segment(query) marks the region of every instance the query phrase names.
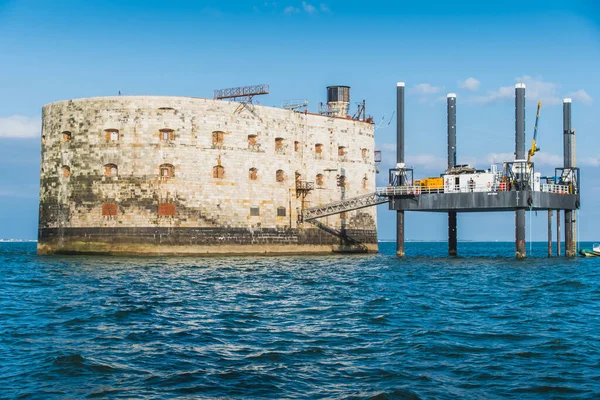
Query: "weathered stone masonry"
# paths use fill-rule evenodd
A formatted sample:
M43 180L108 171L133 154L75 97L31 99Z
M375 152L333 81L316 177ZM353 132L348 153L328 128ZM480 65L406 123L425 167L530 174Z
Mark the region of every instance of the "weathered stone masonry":
M197 98L142 96L119 96L63 101L46 105L43 110L39 237L38 252L43 253L206 254L299 253L330 253L339 243L339 239L310 225L297 223L298 209L339 200L344 192L346 198L371 192L375 190L374 129L370 123L255 105ZM365 244L373 251L377 251L375 207L348 213L345 217L347 235ZM340 215L322 219L329 225L341 228ZM310 187L313 182L314 189L306 191L296 189Z

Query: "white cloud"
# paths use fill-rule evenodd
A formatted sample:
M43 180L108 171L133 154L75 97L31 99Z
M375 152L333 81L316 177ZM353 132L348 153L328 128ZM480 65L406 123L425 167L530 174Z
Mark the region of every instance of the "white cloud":
M306 1L302 1L298 7L290 5L284 8L283 13L289 15L296 14L302 12L308 14L313 15L321 13L326 13L330 12L328 5L324 3L319 3L318 7L313 5Z
M521 82L526 84L526 95L527 99L532 100L536 102L540 101L545 104L552 105L558 104L562 101L557 94L557 90L560 85L552 82L543 81L542 77L533 78L527 75L526 76L515 78L516 82Z
M387 143L386 144L382 144L380 147L382 151L387 152L395 152L397 148L397 144Z
M600 157L586 157L588 158L584 158L577 160L576 159L578 166L600 167Z
M567 93L566 97L572 98L573 100L577 102L581 102L582 104L589 105L591 104L593 100L591 96L585 91L585 90L581 89L574 92Z
M514 159L514 153L488 153L480 159L476 159L471 163L489 165L493 163L497 163Z
M425 171L429 171L433 170L440 171L445 171L447 164L447 159L430 154L420 154L416 155L408 155L405 157L406 163L409 166L421 169Z
M491 103L505 100L509 99L514 98L514 86L504 86L506 87L501 87L497 90L489 91L486 95L482 96L477 96L470 99L471 102L480 103Z
M33 118L17 115L9 117L0 117L0 138L36 138L41 136L41 122L39 118Z
M285 6L283 13L287 15L289 15L297 13L300 11L298 8L291 6L287 6L286 8Z
M531 101L537 102L540 101L545 104L552 105L558 104L562 101L557 94L560 85L556 83L544 81L541 77L534 78L528 75L524 75L526 76L514 78L516 83L525 83L526 87L526 98ZM514 86L504 86L496 90L488 91L487 95L473 97L468 100L477 103L490 103L513 99L515 91Z
M463 81L459 81L459 87L472 91L476 91L479 89L480 85L480 81L475 78L471 77L470 77Z
M428 83L422 83L415 85L411 90L411 92L416 93L423 95L435 94L441 91L443 87L434 86Z
M316 9L313 5L306 3L308 2L303 1L302 3L302 7L304 11L310 14L314 14L317 10Z

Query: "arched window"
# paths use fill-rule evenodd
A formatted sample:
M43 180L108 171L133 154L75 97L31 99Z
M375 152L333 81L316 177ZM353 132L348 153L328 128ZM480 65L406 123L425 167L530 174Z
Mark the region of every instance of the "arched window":
M64 142L71 142L72 138L72 135L70 131L63 131L62 133L62 137Z
M70 177L71 173L70 167L65 165L66 166L62 166L62 176L65 177Z
M160 177L161 180L167 180L174 177L174 166L170 164L162 164L159 169Z
M297 152L301 150L301 146L299 141L295 141L294 144L294 151Z
M338 146L338 156L340 156L341 157L346 155L346 147L344 146Z
M115 142L119 140L119 130L117 129L107 129L103 132L105 132L105 140L108 142Z
M364 148L362 149L361 150L362 158L365 159L367 158L368 153L368 149Z
M322 159L323 157L323 144L318 143L318 144L315 145L315 158L318 159Z
M284 182L285 178L285 175L283 170L277 170L276 173L276 182Z
M257 174L258 170L255 168L250 168L249 171L249 179L255 181L253 180L257 180Z
M118 213L118 206L114 203L103 203L102 206L102 216L116 216Z
M275 151L278 153L280 153L284 151L284 139L280 137L279 137L275 139Z
M165 128L159 130L160 138L161 142L170 142L174 141L175 137L174 136L174 130Z
M113 164L107 164L105 165L104 166L104 175L108 177L114 177L118 176L118 169L117 165Z
M285 217L286 215L286 208L284 207L277 207L277 217Z
M224 178L224 167L220 165L217 165L213 167L213 178L222 179Z
M252 134L248 135L248 149L253 151L257 151L260 150L260 145L258 142L258 138L256 134Z
M317 174L316 177L316 185L321 186L325 185L324 184L324 178L323 174Z
M212 142L213 146L222 146L224 142L224 132L222 131L213 131L212 134Z
M362 182L363 180L363 187L365 190L368 186L368 180L367 176L364 176Z

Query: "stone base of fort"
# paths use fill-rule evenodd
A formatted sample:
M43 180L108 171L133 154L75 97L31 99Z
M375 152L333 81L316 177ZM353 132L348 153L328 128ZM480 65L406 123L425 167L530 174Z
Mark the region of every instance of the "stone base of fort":
M378 251L376 230L346 230L347 236L360 243L360 246L344 243L338 238L319 229L267 229L221 228L165 228L149 227L147 228L43 228L39 230L38 247L38 254L99 254L132 255L239 255L318 254L345 253L374 253Z

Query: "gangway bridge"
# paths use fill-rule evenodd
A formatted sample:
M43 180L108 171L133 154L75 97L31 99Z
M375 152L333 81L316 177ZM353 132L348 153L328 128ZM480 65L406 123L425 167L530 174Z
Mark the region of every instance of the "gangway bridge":
M375 192L351 198L322 205L308 208L301 210L301 222L303 221L310 222L315 219L345 212L352 211L388 202L390 199L379 190Z

